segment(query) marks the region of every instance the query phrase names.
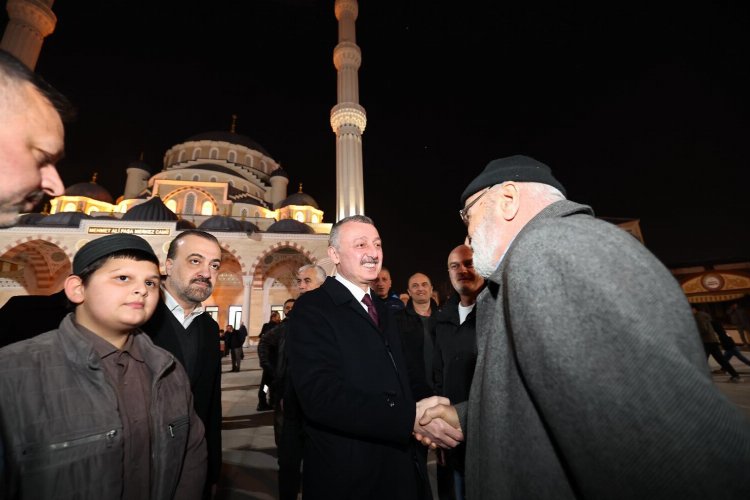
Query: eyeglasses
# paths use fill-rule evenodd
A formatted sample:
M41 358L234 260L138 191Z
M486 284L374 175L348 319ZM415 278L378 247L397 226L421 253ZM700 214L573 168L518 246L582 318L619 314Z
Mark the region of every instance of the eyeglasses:
M459 210L459 214L463 222L467 227L469 224L469 212L470 208L480 200L492 187L492 186L486 188L483 192L470 203L466 206L463 209Z

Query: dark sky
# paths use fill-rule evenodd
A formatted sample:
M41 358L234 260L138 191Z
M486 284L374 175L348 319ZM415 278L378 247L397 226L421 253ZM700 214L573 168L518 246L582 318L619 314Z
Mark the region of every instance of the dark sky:
M360 101L369 116L363 140L366 210L379 227L396 288L403 289L410 273L423 270L437 282L446 281L445 257L466 235L457 213L462 189L492 159L522 152L549 164L572 200L591 205L600 217L639 218L647 247L669 266L750 259L748 141L750 130L750 9L745 1L643 2L456 2L405 0L361 0L356 30L364 61L360 70ZM165 150L198 132L229 128L232 113L239 115L238 131L261 143L290 174L290 194L301 181L332 223L335 206L335 137L329 125L330 108L336 103L336 73L331 60L338 33L332 0L139 1L80 2L57 0L53 8L59 18L56 30L45 42L36 70L71 99L78 109L78 120L67 127L67 158L58 165L66 185L89 180L93 171L116 198L123 192L125 166L143 152L145 161L160 170Z

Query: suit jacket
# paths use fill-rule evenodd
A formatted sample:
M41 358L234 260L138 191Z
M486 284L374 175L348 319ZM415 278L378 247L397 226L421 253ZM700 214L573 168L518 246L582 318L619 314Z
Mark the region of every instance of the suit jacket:
M212 484L218 481L222 461L221 448L221 425L222 421L220 376L221 372L221 357L219 339L219 326L207 312L193 319L189 327L190 335L198 335L198 359L195 368L188 374L193 394L195 411L204 424L208 455L208 468L207 483ZM185 335L185 330L161 300L153 316L142 328L152 339L154 343L172 353L184 367L186 361L177 335Z
M618 227L592 217L591 208L562 200L547 207L528 223L517 236L477 302L477 361L468 404L457 405L466 434L466 497L475 500L503 498L656 499L750 498L750 426L743 414L719 393L712 381L687 300L673 276L640 242Z
M306 499L410 499L419 498L412 433L415 416L415 402L412 396L399 337L393 317L381 301L375 302L380 320L380 329L373 323L366 311L347 288L334 278L328 278L322 286L301 296L295 304L294 311L289 317L289 328L286 343L290 375L304 414L307 436L304 454L304 494Z

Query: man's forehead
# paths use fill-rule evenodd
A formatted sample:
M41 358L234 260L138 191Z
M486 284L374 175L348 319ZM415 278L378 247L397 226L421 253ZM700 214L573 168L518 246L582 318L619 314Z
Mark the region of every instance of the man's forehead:
M177 243L178 252L187 255L192 255L197 254L209 258L221 258L221 247L212 241L202 237L193 235L189 235L181 239Z
M472 259L473 255L472 254L471 249L464 247L452 251L448 258L448 263L457 263Z
M425 275L421 274L416 274L410 278L408 283L409 285L416 284L431 284L430 278Z

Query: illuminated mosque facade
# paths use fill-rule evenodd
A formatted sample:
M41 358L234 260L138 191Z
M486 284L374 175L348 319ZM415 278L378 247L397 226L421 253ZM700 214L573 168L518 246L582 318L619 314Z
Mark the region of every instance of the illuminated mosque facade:
M31 213L22 215L17 226L0 230L0 306L13 295L48 295L61 290L77 250L90 240L111 233L132 233L147 238L159 258L163 269L169 243L179 232L192 227L215 234L222 246L222 264L214 292L204 304L220 325L245 323L251 335L256 335L273 310L280 310L286 298L297 296L295 271L304 264L317 263L332 275L335 267L327 256L328 236L333 221L327 221L313 197L303 192L303 185L289 189L289 175L260 144L236 132L234 116L229 130L199 133L165 151L162 168L156 171L140 160L127 165L123 195L116 199L94 179L67 187L65 194L51 200L49 214ZM337 103L331 111L330 122L336 137L336 221L349 215L364 214L362 136L366 123L365 109L358 102L358 71L362 57L354 35L358 8L357 0L335 0L334 12L339 24L339 40L332 57L337 71ZM9 19L0 46L34 68L45 36L53 32L56 22L51 0L7 0Z

